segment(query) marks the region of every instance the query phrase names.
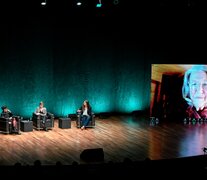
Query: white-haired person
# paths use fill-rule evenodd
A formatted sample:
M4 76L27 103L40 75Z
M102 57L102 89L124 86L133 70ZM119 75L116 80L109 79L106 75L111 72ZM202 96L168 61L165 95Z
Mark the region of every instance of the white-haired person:
M188 106L186 110L186 114L185 116L189 118L207 118L207 65L193 65L192 67L185 72L183 82L182 91L182 95L186 102L187 102Z

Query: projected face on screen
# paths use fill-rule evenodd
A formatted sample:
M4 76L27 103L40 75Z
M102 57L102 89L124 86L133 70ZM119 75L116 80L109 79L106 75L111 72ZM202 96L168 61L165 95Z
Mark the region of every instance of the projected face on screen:
M206 118L207 116L207 65L190 65L168 64L153 64L152 67L151 90L151 94L150 115L153 116L173 120L178 120L182 119L186 117L197 118Z
M207 108L206 110L207 102L207 66L205 65L195 65L193 66L185 72L183 85L182 90L183 98L185 99L189 106L186 112L188 117L197 118L206 118L207 116Z

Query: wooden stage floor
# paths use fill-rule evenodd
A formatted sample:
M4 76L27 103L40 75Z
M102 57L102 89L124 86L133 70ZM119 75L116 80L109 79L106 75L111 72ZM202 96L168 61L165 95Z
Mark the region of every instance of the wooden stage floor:
M64 165L70 165L74 162L81 164L87 163L80 159L81 152L86 149L93 149L102 148L104 152L104 162L122 162L126 157L134 161L141 161L147 158L154 160L177 158L182 157L198 156L204 154L202 148L207 146L207 124L203 123L189 124L183 124L183 122L161 122L157 125L151 126L149 118L144 117L122 116L112 116L105 119L96 118L96 127L83 130L76 128L75 121L71 121L71 129L62 129L58 127L58 121L56 118L54 128L48 132L34 130L31 132L21 132L21 135L9 134L0 134L1 143L0 144L0 165L13 165L18 162L24 165L33 165L36 160L40 160L43 165L54 165L58 162L60 162Z

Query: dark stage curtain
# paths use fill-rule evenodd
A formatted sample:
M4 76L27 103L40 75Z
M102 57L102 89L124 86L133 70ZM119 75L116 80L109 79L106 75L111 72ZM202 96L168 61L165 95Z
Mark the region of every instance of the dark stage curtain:
M144 55L144 47L140 44L139 39L132 34L120 30L116 31L106 27L97 27L93 24L86 26L67 27L51 25L47 25L34 21L25 25L6 24L1 31L0 70L0 80L1 84L0 93L0 105L7 105L14 113L30 118L32 113L38 105L40 101L44 101L45 105L49 111L53 113L57 116L65 116L71 113L75 113L76 109L82 104L83 100L88 99L92 106L95 113L106 112L114 112L129 113L133 111L148 109L149 105L150 92L151 64L148 64Z

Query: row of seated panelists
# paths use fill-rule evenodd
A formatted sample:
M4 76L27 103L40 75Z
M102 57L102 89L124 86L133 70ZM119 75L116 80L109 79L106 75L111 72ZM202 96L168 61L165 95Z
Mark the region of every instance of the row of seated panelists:
M55 128L54 127L54 114L47 112L46 119L45 117L46 121L44 123L43 120L41 116L34 113L32 115L32 119L33 125L37 130L44 129L45 127L45 126L49 129ZM19 133L20 131L20 123L21 119L20 116L15 116L15 117L17 121L17 129L15 130L12 129L11 120L12 119L0 117L0 131L4 133L10 133L15 132ZM81 115L82 114L78 113L77 112L76 125L79 129L82 125L82 122ZM95 127L95 115L96 114L92 113L92 116L87 126L85 127Z
M45 120L43 117L44 116L42 116L38 114L38 115L34 113L32 115L33 126L38 130L43 129L46 127L48 129L52 129L54 126L54 114L47 112L47 116L46 114Z
M81 113L77 112L76 125L78 128L82 127L82 118ZM92 113L92 116L87 126L85 127L95 127L95 115L96 114Z
M19 116L12 116L12 118L8 118L0 117L0 132L8 134L11 133L16 133L20 134L20 123L21 117ZM12 119L15 118L16 120L17 125L15 129L12 124Z

